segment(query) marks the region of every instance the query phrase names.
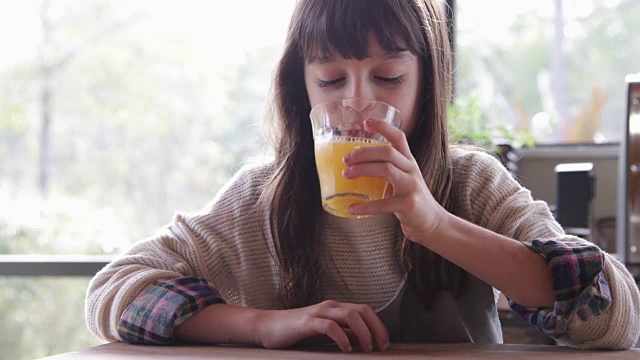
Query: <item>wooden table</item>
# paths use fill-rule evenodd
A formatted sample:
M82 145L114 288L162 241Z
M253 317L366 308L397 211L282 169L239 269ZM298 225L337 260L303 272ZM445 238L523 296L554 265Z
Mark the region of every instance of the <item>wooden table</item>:
M460 344L392 344L389 350L383 353L377 352L368 353L356 352L348 354L340 352L336 346L329 346L284 350L270 350L253 347L227 346L173 346L169 347L132 345L121 343L111 343L90 348L75 352L66 353L46 358L50 360L77 359L124 359L128 360L163 359L274 359L290 360L325 359L330 360L391 359L402 360L431 358L446 359L512 359L516 360L527 359L543 359L547 357L554 359L605 359L609 360L622 359L640 359L640 349L633 349L625 351L583 351L557 346L535 345Z

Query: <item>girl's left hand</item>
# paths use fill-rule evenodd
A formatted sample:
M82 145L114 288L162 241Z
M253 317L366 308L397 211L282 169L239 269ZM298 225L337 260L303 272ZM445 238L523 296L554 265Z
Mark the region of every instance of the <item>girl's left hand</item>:
M346 155L343 160L347 167L343 172L343 176L348 179L352 179L364 176L377 177L386 179L389 184L385 199L362 204L352 205L349 210L353 215L369 215L389 213L394 213L401 223L403 232L406 237L414 242L423 243L429 240L436 232L446 219L449 214L433 197L427 186L416 161L411 152L404 132L387 123L378 120L369 119L364 122L367 130L381 134L390 142L391 146L375 146L358 149Z

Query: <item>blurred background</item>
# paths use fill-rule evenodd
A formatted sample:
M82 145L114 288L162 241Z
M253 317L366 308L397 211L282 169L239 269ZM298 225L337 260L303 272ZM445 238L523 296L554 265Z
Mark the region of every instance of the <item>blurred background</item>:
M168 222L175 211L194 211L205 205L232 174L248 159L268 154L261 134L272 70L280 52L293 4L293 0L225 2L146 0L115 1L25 0L0 3L0 226L0 255L116 255ZM626 110L624 76L640 69L640 0L484 0L456 0L454 4L455 73L456 97L451 111L482 121L471 126L490 130L490 135L515 144L616 144L622 138ZM0 274L0 359L30 359L100 344L84 325L83 300L89 276L15 276Z

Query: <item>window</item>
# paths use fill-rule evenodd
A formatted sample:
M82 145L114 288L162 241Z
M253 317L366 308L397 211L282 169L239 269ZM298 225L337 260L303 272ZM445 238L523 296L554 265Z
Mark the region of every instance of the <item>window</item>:
M0 5L0 41L5 44L0 64L0 204L0 253L97 254L120 252L170 220L174 210L196 210L205 205L245 158L262 154L259 137L270 73L283 42L293 1L266 2L257 0L240 2L160 1L141 0L122 2L105 1L33 0Z
M264 155L260 137L269 77L284 39L294 0L225 2L146 0L117 1L29 0L0 3L0 42L3 46L0 68L0 254L118 254L171 220L174 210L194 211L205 205L247 157ZM2 352L13 359L28 359L86 347L100 342L85 329L82 303L89 278L42 278L1 276L0 318L4 320Z
M0 324L0 347L2 351L0 358L5 359L33 359L93 346L103 342L91 335L84 322L84 295L90 278L57 277L53 278L14 277L0 277L0 286L3 290L0 294L0 313L3 320Z
M640 72L640 37L640 2L636 0L596 0L489 1L456 0L456 61L457 101L461 103L475 102L479 105L486 121L507 124L515 132L531 132L538 142L561 143L591 143L616 142L621 140L626 109L626 94L625 75Z

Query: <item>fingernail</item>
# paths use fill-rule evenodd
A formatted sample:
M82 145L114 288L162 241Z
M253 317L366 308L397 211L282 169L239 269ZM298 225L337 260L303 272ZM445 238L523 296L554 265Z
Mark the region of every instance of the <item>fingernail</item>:
M352 347L350 346L348 346L346 350L348 352L352 352Z
M350 154L348 154L344 156L343 159L342 158L344 164L348 165L349 162L351 158Z
M390 344L388 340L387 342L384 343L383 347L383 351L385 351L389 348Z
M351 168L347 168L342 171L343 178L344 177L349 177L347 176L351 175Z
M365 121L365 125L368 126L370 126L374 124L375 123L371 120L373 119L366 119Z

